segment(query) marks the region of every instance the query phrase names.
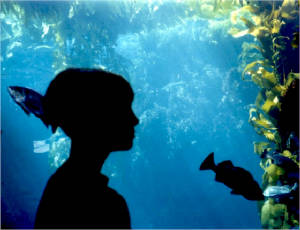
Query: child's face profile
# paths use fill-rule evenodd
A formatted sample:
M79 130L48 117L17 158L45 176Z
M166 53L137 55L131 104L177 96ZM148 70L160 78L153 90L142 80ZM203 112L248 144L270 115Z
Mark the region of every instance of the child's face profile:
M117 151L128 150L132 147L133 143L134 135L134 128L139 122L138 118L137 118L132 109L132 105L133 99L132 92L127 93L123 92L116 95L113 100L108 100L111 102L107 104L100 103L103 100L98 100L95 98L93 105L89 105L90 109L89 111L85 111L81 116L77 118L78 124L77 130L79 134L82 138L88 137L92 140L101 143L102 148L104 144L108 151Z
M134 136L134 128L139 122L131 107L133 101L134 93L129 83L121 76L106 72L99 71L91 69L69 69L60 73L50 84L47 90L44 101L47 115L53 123L50 122L51 125L61 127L64 131L72 140L72 142L89 144L94 145L99 143L99 148L107 152L128 150L132 147L132 143Z
M121 95L118 101L112 109L111 107L111 111L108 111L108 115L103 122L105 122L104 126L106 126L108 135L106 141L110 142L111 140L112 151L128 150L132 147L134 136L134 128L139 122L138 118L137 118L132 109L132 99L125 95Z

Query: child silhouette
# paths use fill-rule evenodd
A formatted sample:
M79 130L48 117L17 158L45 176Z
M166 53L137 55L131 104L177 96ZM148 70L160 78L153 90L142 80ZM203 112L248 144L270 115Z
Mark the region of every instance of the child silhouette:
M59 127L71 138L71 147L70 156L62 166L51 176L43 193L36 215L35 228L112 228L116 229L125 228L130 228L130 218L128 208L124 198L115 191L107 186L108 178L100 173L101 168L105 160L111 152L116 151L129 150L132 146L134 135L134 128L139 122L132 110L131 106L134 94L130 85L125 79L118 75L100 70L92 69L78 69L72 68L59 73L50 84L45 95L35 99L28 95L15 101L26 109L26 105L30 105L28 110L33 113L35 109L39 111L36 115L47 125L51 125L53 132ZM8 89L12 95L18 87ZM42 108L34 108L41 104ZM36 102L41 99L41 103ZM30 93L31 89L26 91Z

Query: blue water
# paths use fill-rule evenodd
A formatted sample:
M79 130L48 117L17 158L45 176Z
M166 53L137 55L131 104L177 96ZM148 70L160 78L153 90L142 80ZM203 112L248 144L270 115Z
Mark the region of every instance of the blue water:
M136 129L136 136L133 147L130 151L112 153L106 161L102 172L110 178L109 186L117 190L126 200L129 207L133 228L215 228L219 229L246 228L261 228L256 203L230 193L230 189L220 183L214 182L214 172L198 170L200 164L210 152L214 151L216 163L226 160L232 160L233 164L244 168L251 172L260 184L263 171L259 166L259 159L253 152L253 141L261 140L248 122L249 108L255 101L258 89L253 83L241 80L241 61L239 57L244 42L254 42L251 36L234 39L227 33L226 20L222 18L209 19L185 16L186 5L173 1L165 3L158 1L138 3L134 1L116 2L39 2L18 2L25 14L13 10L1 13L1 153L1 217L2 227L17 228L32 228L37 206L46 182L53 171L49 164L49 153L34 153L33 142L37 140L48 140L52 134L37 118L25 114L13 101L8 94L7 87L12 85L25 86L43 94L56 73L68 67L101 67L124 76L131 84L135 93L133 108L140 121ZM6 7L14 4L6 2Z

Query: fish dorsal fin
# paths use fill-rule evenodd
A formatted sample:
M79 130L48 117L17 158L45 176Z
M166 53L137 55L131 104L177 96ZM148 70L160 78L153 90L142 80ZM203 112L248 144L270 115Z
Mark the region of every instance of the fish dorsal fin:
M218 166L225 167L234 167L231 161L230 160L226 160L218 164Z
M212 153L214 152L210 153L202 163L200 166L200 170L215 170L216 164L215 166L214 157L214 153Z

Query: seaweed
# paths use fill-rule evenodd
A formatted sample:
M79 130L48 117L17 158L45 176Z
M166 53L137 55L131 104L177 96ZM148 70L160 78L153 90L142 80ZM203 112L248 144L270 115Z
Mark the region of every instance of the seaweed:
M252 14L246 18L241 14L240 19L246 27L246 30L240 30L234 27L229 31L233 37L240 37L248 34L256 38L259 43L259 47L255 44L252 45L262 58L254 60L246 65L242 73L242 80L252 81L260 87L260 91L256 98L255 107L250 109L249 114L249 121L259 135L263 135L266 139L266 142L254 142L254 152L258 154L261 158L260 165L264 170L262 186L264 190L269 185L283 185L291 183L289 169L280 167L269 159L264 157L265 153L276 151L282 156L287 157L292 160L299 166L299 50L299 1L291 0L285 0L283 1L251 1L248 5L243 7L234 13L233 24L237 24L237 18L242 11L247 11ZM299 226L299 208L293 201L299 200L299 193L291 193L289 199L266 200L263 205L259 203L260 209L261 223L263 228L293 228ZM296 177L299 177L299 172L296 172ZM246 53L241 56L247 57Z
M185 13L189 16L195 15L198 17L209 19L227 17L232 11L237 9L241 7L241 5L246 4L246 1L242 0L201 0L203 1L195 0L187 0L186 3L189 10Z

